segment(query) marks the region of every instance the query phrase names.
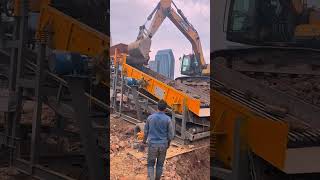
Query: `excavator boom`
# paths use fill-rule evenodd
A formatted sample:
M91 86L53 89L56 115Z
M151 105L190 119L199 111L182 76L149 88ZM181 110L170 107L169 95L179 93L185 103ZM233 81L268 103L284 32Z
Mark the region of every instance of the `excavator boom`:
M185 37L191 42L193 50L196 56L196 58L204 68L206 67L206 63L204 59L201 43L199 36L196 30L187 20L182 13L182 11L178 9L178 13L174 11L175 10L171 8L168 17L176 26L185 36Z
M204 73L201 71L205 70L205 74L209 74L209 68L206 63L204 58L200 39L197 31L196 30L184 15L182 11L178 8L172 0L161 0L156 7L148 17L147 22L153 19L148 30L147 30L145 26L146 23L140 27L139 34L136 41L128 45L129 54L132 58L131 62L128 60L129 63L138 64L146 64L149 59L149 55L151 44L151 40L154 35L157 31L167 16L172 22L179 29L190 42L194 51L195 55L192 60L191 65L194 69L189 71L192 71L191 75L199 74ZM171 7L172 3L175 8Z

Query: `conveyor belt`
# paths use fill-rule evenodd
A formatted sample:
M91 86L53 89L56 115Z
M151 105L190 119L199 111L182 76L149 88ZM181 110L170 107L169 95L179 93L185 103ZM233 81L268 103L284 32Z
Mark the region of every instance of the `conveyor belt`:
M198 90L199 88L203 93L207 94L210 94L210 77L208 76L196 76L192 77L179 77L174 80L178 82L179 82L187 86L192 87Z
M149 75L171 86L176 89L181 91L195 98L200 99L202 108L203 107L209 107L210 103L210 96L209 92L205 92L201 89L197 89L191 86L188 86L178 81L175 81L160 74L153 71L152 70L145 67L134 67ZM207 84L207 89L209 89L209 84Z
M215 80L211 80L211 85L214 89L218 91L224 95L233 99L240 103L245 105L260 115L275 121L284 121L289 123L289 129L288 140L289 138L288 147L291 148L295 147L299 147L320 146L320 130L311 127L307 124L302 121L300 121L296 118L289 115L288 114L284 117L277 116L271 113L266 110L267 105L261 101L257 100L258 99L252 98L248 99L247 95L240 91L226 88L221 82Z
M267 86L258 81L247 76L239 72L233 70L222 65L217 62L213 62L215 69L213 72L214 79L224 83L226 87L239 90L247 93L269 105L281 107L287 109L287 113L296 118L298 122L307 124L314 128L320 129L320 123L319 119L320 115L320 108L306 102L300 100L300 99L282 92L269 86Z
M204 93L200 90L198 90L162 76L154 72L147 68L140 66L141 67L136 67L130 64L124 63L122 67L123 71L125 72L127 77L133 78L145 82L144 89L158 99L164 99L170 107L174 107L177 113L183 114L185 107L196 116L201 118L206 117L210 117L210 93Z

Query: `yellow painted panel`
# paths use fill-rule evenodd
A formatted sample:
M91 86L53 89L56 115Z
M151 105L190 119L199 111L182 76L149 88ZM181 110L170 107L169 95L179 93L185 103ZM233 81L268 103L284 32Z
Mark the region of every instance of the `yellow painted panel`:
M303 25L298 25L295 30L295 36L299 38L308 38L312 39L320 35L320 24L301 24Z
M97 31L94 29L76 20L52 7L47 6L43 6L41 10L40 15L38 26L37 38L39 39L41 36L39 32L46 30L50 32L51 36L51 40L49 42L49 46L54 49L62 50L66 51L75 52L93 57L94 57L102 53L104 50L109 48L109 37L106 35Z
M233 137L235 120L242 119L246 121L246 130L247 134L243 136L248 138L244 140L248 143L249 148L256 154L274 166L280 169L283 169L286 155L288 136L288 123L277 121L261 116L257 114L247 107L232 99L219 93L219 92L212 90L213 104L213 116L214 132L224 132L225 134L221 135L217 135L216 143L215 145L217 158L224 162L227 166L231 167L233 151Z
M183 111L183 106L182 106L184 99L186 99L186 103L189 110L195 114L199 116L200 114L200 100L189 96L181 91L177 90L170 86L154 78L127 64L124 64L123 67L125 72L128 77L134 78L139 80L143 79L147 82L147 86L145 88L149 93L153 95L159 99L164 99L171 108L175 104L179 104L178 109L177 107L177 112L182 113Z

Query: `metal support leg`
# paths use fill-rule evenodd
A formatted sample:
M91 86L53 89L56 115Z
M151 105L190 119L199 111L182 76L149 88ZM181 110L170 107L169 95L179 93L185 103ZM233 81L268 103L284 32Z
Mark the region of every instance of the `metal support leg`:
M116 105L117 99L117 83L118 79L119 67L119 63L117 62L115 66L115 77L113 79L113 89L112 102L112 106L115 112L117 109Z
M56 126L56 130L57 134L61 135L62 134L64 130L63 130L65 126L65 122L62 116L57 113L55 113ZM61 98L63 94L63 88L64 88L62 83L60 83L59 86L58 91L56 97L57 103L59 104L61 100Z
M131 89L132 89L132 93L135 105L136 113L137 111L137 116L138 120L143 122L141 108L140 109L139 98L138 91L138 87L133 86Z
M121 117L123 102L123 95L124 91L123 93L124 87L124 82L125 84L124 80L125 82L123 70L121 73L121 99L120 100L119 113Z
M18 52L18 48L16 47L12 48L11 49L10 62L9 81L9 90L10 92L14 92L16 88L17 70ZM8 137L12 135L12 125L15 114L15 112L10 112L6 114L8 115L7 116L5 124L6 124L6 128L5 132L7 136ZM13 35L13 40L18 40L19 38L20 23L21 19L20 17L14 17L16 18L15 23Z
M14 33L14 39L18 40L18 47L12 49L11 60L13 61L10 67L10 76L9 91L15 91L17 100L16 111L14 114L9 113L9 118L8 120L11 125L11 139L10 145L14 148L14 139L19 136L20 123L22 108L23 88L18 82L24 73L24 63L23 52L25 47L27 27L28 27L28 0L22 0L20 12L21 16L16 18L16 28ZM10 154L10 165L13 165L13 160L15 156L19 157L19 152L13 149Z
M88 114L87 99L85 95L85 91L83 87L84 81L81 77L69 77L68 82L71 93L72 98L72 102L74 109L74 117L79 123L80 127L80 131L81 141L84 148L86 159L87 166L89 170L89 176L91 180L105 179L105 174L106 170L103 169L103 161L102 157L99 157L97 140L96 139L93 128L92 127L92 123L90 119L89 121Z
M0 16L0 47L1 49L4 45L5 37L5 33L4 26L5 28L3 21L2 23L2 19Z
M24 66L25 64L25 60L23 56L23 53L26 47L26 42L28 23L28 19L29 1L27 0L22 0L21 3L21 16L19 20L19 28L18 32L19 36L18 35L19 40L18 43L18 47L17 56L18 54L17 61L17 76L16 83L18 83L16 87L19 86L20 88L19 79L23 77L25 70Z
M31 166L36 165L38 162L40 151L39 152L40 142L40 132L41 124L42 104L42 88L41 88L43 80L43 69L44 69L43 65L45 57L46 51L46 45L42 43L39 47L39 49L37 61L36 82L35 93L35 106L33 114L32 125L31 146L31 156L30 163L31 161Z
M181 123L181 137L184 142L186 139L186 124L188 116L188 111L186 102L186 98L183 103L183 117L181 121L182 125Z
M176 121L175 112L173 109L172 114L172 122L174 133L174 137L176 133Z
M232 173L232 180L245 180L249 179L249 166L248 151L245 139L245 120L241 119L237 119L235 122L234 133L234 150L233 154Z
M62 83L60 83L59 86L56 98L58 103L60 103L60 102L62 95L63 88L64 88Z

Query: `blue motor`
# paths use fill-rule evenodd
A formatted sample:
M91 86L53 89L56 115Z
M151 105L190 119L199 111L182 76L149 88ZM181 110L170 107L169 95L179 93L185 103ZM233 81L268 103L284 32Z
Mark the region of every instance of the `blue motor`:
M48 62L49 70L54 73L60 75L80 74L84 74L87 73L88 69L88 60L86 57L82 56L78 53L73 53L61 51L54 51L50 56L48 60Z
M126 78L127 85L130 86L137 86L138 85L138 81L136 79L132 78Z

